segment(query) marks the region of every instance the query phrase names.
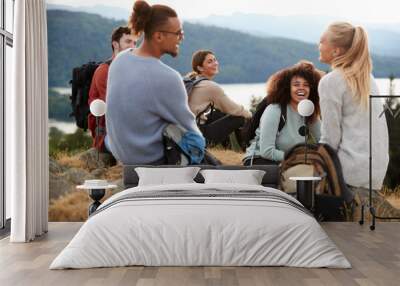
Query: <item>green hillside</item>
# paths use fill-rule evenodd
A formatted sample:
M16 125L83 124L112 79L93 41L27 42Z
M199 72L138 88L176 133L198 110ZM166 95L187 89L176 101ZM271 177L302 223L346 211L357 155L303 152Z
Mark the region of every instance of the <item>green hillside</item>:
M269 75L283 67L291 65L302 59L306 59L318 64L318 56L317 45L312 45L299 41L280 38L262 38L227 29L195 24L184 23L185 39L181 47L181 53L178 58L164 57L163 61L183 74L190 71L192 53L199 49L210 49L215 52L220 63L220 74L216 80L222 83L233 83L264 82ZM51 10L47 11L48 19L49 73L49 86L67 86L70 79L72 68L91 60L103 60L109 57L111 53L109 38L113 28L124 23L120 21L116 21L92 14L59 10ZM387 77L392 74L400 78L400 57L393 58L376 56L374 60L374 72L376 77ZM322 70L328 70L327 66L317 64Z

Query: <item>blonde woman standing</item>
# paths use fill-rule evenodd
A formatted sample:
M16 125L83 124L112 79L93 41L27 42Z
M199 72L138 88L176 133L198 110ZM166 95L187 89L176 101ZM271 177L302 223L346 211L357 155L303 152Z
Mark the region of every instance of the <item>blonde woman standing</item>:
M362 27L343 22L337 22L330 25L321 37L319 47L320 61L331 66L332 71L321 79L318 90L319 92L322 122L321 129L321 143L327 143L337 151L342 167L345 181L357 198L368 198L369 180L369 94L378 95L379 91L375 80L372 74L372 64L369 52L367 34ZM372 147L372 184L375 200L380 199L376 191L380 190L385 176L389 160L388 147L388 132L382 101L376 99L371 101L372 109L373 142Z

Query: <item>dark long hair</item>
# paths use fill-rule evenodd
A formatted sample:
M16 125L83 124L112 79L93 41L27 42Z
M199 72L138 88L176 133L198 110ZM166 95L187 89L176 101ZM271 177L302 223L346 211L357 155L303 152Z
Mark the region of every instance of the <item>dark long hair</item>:
M308 123L313 122L320 117L320 111L318 89L318 85L323 73L323 72L315 68L311 62L305 61L300 61L300 62L291 67L279 71L271 76L267 82L267 94L257 106L256 110L250 122L244 129L243 133L246 146L255 136L255 131L259 126L261 118L266 108L270 104L279 104L282 110L286 109L291 100L291 79L296 76L304 78L308 83L310 87L310 93L308 99L314 103L315 110L312 116L306 119Z
M168 6L164 5L154 5L150 6L147 2L139 0L134 3L133 10L129 19L128 25L133 31L135 35L139 35L143 31L146 39L150 39L154 32L155 32L161 27L166 24L169 18L177 17L176 11Z

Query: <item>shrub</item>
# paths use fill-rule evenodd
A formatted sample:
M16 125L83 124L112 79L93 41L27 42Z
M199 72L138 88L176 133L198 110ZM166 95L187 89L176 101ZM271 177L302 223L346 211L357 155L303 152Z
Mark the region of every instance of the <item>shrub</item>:
M92 140L90 136L81 129L77 129L75 133L70 134L66 134L61 131L55 127L51 127L49 134L49 154L52 158L56 158L59 153L63 153L72 154L89 149L92 144Z

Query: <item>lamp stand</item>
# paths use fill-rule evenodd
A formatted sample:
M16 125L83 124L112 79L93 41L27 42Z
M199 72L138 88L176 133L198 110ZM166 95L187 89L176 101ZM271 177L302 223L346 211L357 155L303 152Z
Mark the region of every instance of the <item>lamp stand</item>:
M303 117L303 123L305 130L305 136L304 134L305 140L305 164L307 164L307 154L308 144L307 146L308 142L308 126L306 124L306 117Z
M99 128L99 117L97 116L95 116L96 120L96 129L94 130L96 130L95 134L96 132L95 137L95 147L97 150L97 163L99 160L99 150L97 146L98 136L100 131Z
M375 228L376 218L381 219L400 219L400 217L385 217L377 216L376 213L375 207L373 206L372 197L372 99L375 98L400 98L400 95L370 95L369 100L369 199L368 208L372 217L372 222L370 226L370 230L375 230ZM364 213L365 207L364 202L360 202L362 203L361 210L361 219L359 220L359 224L363 226L364 220Z

